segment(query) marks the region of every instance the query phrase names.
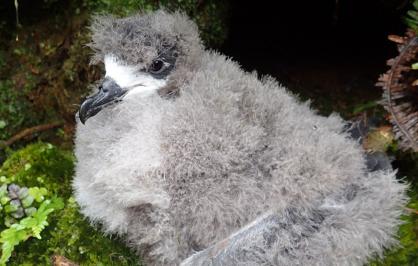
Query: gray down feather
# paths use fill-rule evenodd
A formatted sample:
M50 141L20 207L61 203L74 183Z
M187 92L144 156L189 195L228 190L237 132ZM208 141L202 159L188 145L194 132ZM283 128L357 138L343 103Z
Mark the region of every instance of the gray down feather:
M111 54L130 65L138 65L138 71L145 69L160 52L168 47L175 47L177 59L174 68L168 77L167 89L178 91L177 97L162 97L161 93L155 93L148 97L131 97L106 107L84 125L78 122L75 143L77 163L73 186L83 213L94 223L101 223L107 232L123 235L129 245L139 252L148 265L222 265L362 265L374 256L382 255L383 250L396 244L396 233L402 208L406 201L406 185L397 181L394 169L369 171L366 166L365 154L358 142L350 138L344 127L345 122L336 114L326 117L317 115L307 103L302 103L275 80L269 77L258 79L257 74L244 72L237 63L221 54L203 48L195 24L181 13L157 12L120 19L107 16L96 17L91 28L93 33L94 63L101 63L106 54Z

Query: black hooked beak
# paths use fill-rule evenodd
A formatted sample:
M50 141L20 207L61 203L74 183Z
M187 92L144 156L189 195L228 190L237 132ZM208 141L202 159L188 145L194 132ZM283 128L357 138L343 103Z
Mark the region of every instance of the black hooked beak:
M127 90L120 87L113 79L109 78L105 78L103 82L99 87L99 92L85 99L81 104L79 111L79 115L80 121L84 124L88 118L92 117L101 111L104 107L116 102L117 102L126 94Z

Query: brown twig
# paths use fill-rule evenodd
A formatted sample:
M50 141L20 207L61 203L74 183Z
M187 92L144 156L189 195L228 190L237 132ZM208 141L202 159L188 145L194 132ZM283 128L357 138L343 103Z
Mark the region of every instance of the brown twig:
M404 209L409 212L411 213L418 214L418 210L406 207Z
M7 147L20 140L33 134L44 131L56 128L61 126L64 124L61 122L56 122L54 123L44 124L25 129L21 131L7 140L1 143L0 144L0 149L6 147Z

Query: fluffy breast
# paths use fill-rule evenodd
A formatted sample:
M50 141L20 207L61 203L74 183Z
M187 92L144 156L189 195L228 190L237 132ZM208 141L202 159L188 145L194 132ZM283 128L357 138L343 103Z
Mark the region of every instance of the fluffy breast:
M191 244L185 250L200 249L223 239L268 210L279 210L292 202L300 201L309 202L321 201L326 195L351 183L353 179L364 174L364 164L360 147L342 133L343 124L341 119L335 116L327 118L318 116L306 105L300 103L283 88L271 79L258 80L256 74L243 73L236 64L216 54L208 54L207 62L188 85L180 90L181 96L175 101L173 110L162 117L162 143L164 157L162 165L166 174L167 190L171 200L170 210L174 213L173 222L182 242Z
M128 100L118 105L108 107L96 116L88 120L85 125L78 124L75 142L75 152L77 159L76 174L74 180L74 186L77 198L84 212L90 219L104 223L109 231L125 232L128 221L127 208L143 204L154 204L161 207L167 207L170 201L162 183L162 176L159 171L162 160L160 131L161 109L160 98L156 96L140 101L134 101Z

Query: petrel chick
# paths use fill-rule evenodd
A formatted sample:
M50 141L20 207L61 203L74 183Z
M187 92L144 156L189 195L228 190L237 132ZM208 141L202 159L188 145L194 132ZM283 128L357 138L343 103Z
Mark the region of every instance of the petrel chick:
M270 76L259 79L256 73L244 72L236 62L214 51L204 49L196 25L181 12L172 13L162 10L120 19L109 16L97 16L91 25L92 35L93 63L104 64L106 73L96 91L82 103L79 111L75 147L77 162L73 186L83 214L94 223L100 223L107 232L122 235L130 246L136 250L148 265L362 265L396 243L395 235L406 198L406 185L398 182L392 169L368 170L365 154L357 140L350 137L344 122L338 115L319 116L306 103L302 103Z

